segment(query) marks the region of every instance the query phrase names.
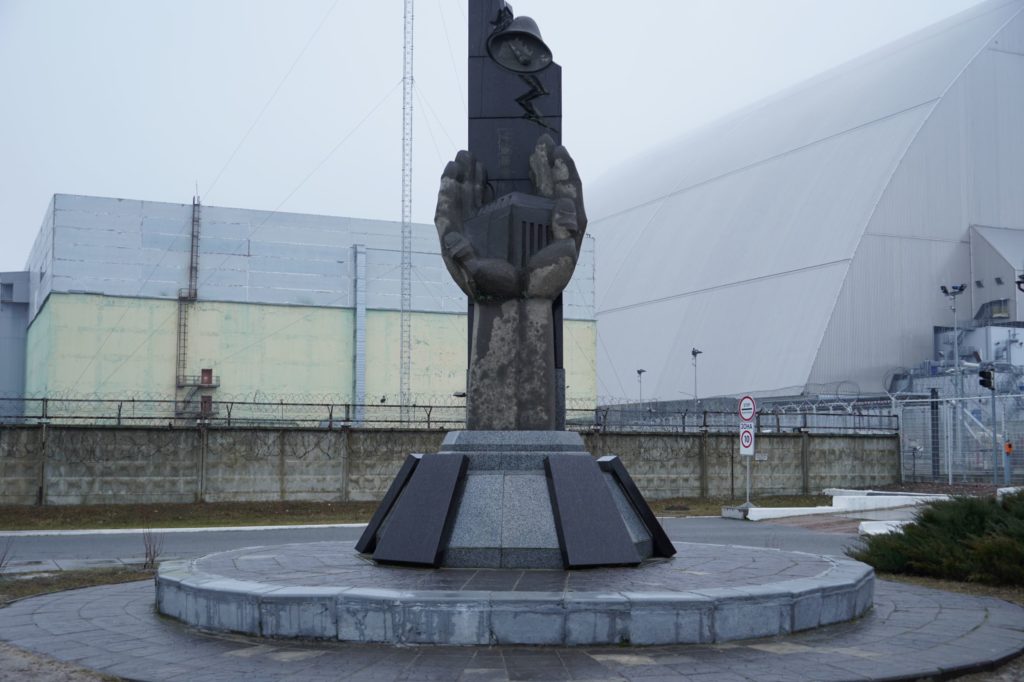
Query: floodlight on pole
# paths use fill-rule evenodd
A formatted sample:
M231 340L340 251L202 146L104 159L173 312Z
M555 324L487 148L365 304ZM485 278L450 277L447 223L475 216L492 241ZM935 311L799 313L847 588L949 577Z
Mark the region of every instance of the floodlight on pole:
M643 408L642 380L642 375L647 371L644 369L637 369L636 371L638 379L639 393L639 401L641 413L642 416Z
M696 409L698 398L697 364L697 356L704 352L694 347L691 350L692 361L694 370L694 389L693 394L694 402L694 406Z
M962 284L948 286L941 285L940 290L950 301L953 318L953 356L955 381L954 385L956 401L955 409L957 417L954 421L954 446L958 458L960 457L961 445L962 397L962 377L960 369L959 344L959 332L956 311L956 298L966 290L966 284ZM951 486L953 482L952 465L952 455L950 451L947 458L947 472L948 482Z

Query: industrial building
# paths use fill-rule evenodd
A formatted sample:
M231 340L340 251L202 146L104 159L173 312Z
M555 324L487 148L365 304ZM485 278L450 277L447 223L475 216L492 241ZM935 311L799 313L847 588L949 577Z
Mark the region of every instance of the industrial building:
M602 393L637 398L642 386L644 400L675 401L750 393L756 396L878 395L922 365L952 363L952 347L942 351L942 328L954 328L949 299L940 292L941 285L967 284L957 303L957 330L1012 326L1024 319L1024 298L1014 285L1024 268L1024 1L992 0L780 93L680 139L670 141L600 179L590 192L591 230L601 247L597 255L598 376ZM992 343L962 339L963 353L975 346L982 360L1008 361L1009 357L993 345L1003 336L985 332ZM1024 351L1017 351L1012 364L1024 362Z
M28 322L28 275L24 272L0 272L0 359L0 398L7 398L0 401L0 417L22 414L21 398L24 392L25 372L26 338Z
M204 401L399 403L401 223L359 219L83 196L55 195L23 273L0 274L0 332L5 339L1 394L35 397L161 398L177 401L179 417L196 411ZM434 226L414 223L412 246L411 352L410 399L419 404L453 404L465 389L467 351L466 300L444 268ZM593 241L589 238L564 302L566 383L569 404L592 404L596 401Z
M642 155L587 186L589 233L580 264L565 295L567 395L570 406L636 401L678 402L720 396L860 396L927 391L953 363L951 303L939 286L967 284L955 303L959 358L1024 367L1024 351L1005 329L1022 325L1024 298L1015 285L1024 263L1024 0L991 0ZM24 365L24 371L0 371L0 393L7 395L160 396L181 401L319 399L358 404L398 402L400 378L400 223L57 194L53 200L24 273L0 274L13 301L0 301L0 333L7 341L1 366ZM418 402L448 402L465 388L465 299L443 268L433 225L413 225L411 397ZM1001 390L1019 389L1019 371L1000 373Z

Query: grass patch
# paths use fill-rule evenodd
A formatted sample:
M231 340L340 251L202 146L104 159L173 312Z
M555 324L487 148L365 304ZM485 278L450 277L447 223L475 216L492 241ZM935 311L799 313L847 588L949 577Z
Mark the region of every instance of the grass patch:
M0 574L0 607L18 599L50 593L93 586L131 582L152 579L155 571L126 567L110 568L58 571L50 573L22 574Z
M62 506L0 506L0 530L53 530L192 527L356 523L366 523L377 508L378 502L226 502L220 503ZM744 500L686 498L673 498L649 501L656 514L666 516L719 516L722 505L739 504ZM757 505L771 507L828 505L831 498L823 496L774 496L756 499Z
M727 499L681 498L670 498L658 500L647 500L657 516L720 516L722 506L735 506L745 502L745 498ZM831 505L831 497L820 495L798 495L794 496L771 496L759 497L751 501L758 506L775 508L784 507L803 507L826 506Z
M1024 606L1024 586L996 586L977 583L969 583L919 576L905 575L880 572L876 574L879 579L884 580L973 596L978 597L991 597Z
M869 564L882 573L915 575L961 582L1009 586L1024 586L1024 493L1005 497L1001 503L992 498L961 497L934 503L918 512L914 522L903 527L900 532L867 537L863 546L849 551L850 557Z
M45 507L25 506L0 506L0 530L63 530L119 528L154 528L266 525L357 523L368 521L377 506L376 502L234 502L219 503L124 505L50 506Z

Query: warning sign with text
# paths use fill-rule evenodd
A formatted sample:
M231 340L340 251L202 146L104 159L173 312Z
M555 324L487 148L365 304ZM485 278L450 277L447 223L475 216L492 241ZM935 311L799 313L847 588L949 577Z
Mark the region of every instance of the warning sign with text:
M740 455L745 456L753 456L755 453L755 443L754 426L753 422L744 421L740 423Z

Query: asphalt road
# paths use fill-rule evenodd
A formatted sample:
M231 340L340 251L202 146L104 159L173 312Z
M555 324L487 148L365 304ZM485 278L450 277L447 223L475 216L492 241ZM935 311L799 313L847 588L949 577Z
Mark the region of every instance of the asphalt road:
M712 518L678 518L664 520L664 527L671 538L676 541L774 548L843 557L845 548L857 542L856 535L815 531L795 526ZM14 536L9 559L11 570L21 570L53 564L65 568L119 561L138 562L144 555L143 539L140 533L105 534L34 536L30 535ZM326 528L288 528L241 531L204 531L164 533L161 560L192 558L215 552L245 547L321 541L357 540L363 527L330 527ZM0 544L9 538L0 532Z

